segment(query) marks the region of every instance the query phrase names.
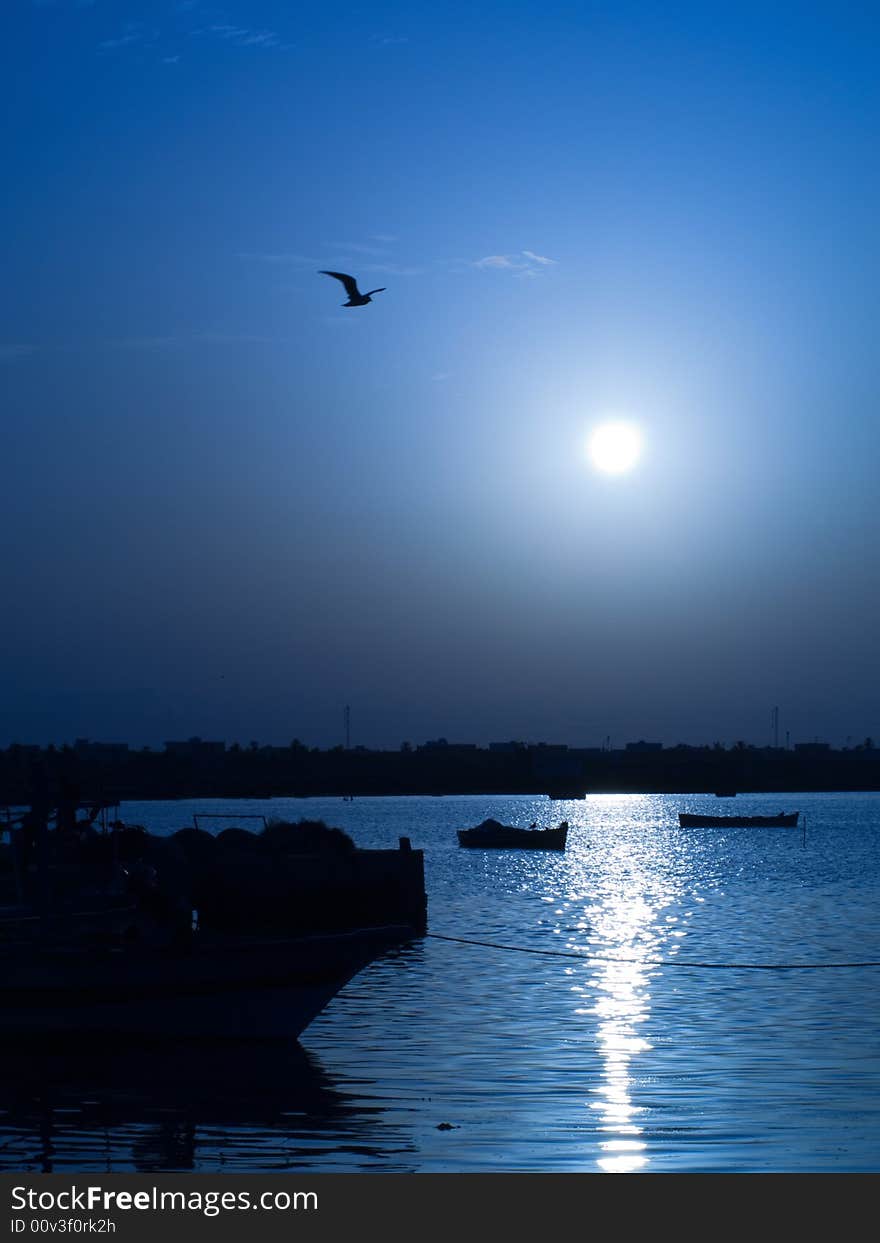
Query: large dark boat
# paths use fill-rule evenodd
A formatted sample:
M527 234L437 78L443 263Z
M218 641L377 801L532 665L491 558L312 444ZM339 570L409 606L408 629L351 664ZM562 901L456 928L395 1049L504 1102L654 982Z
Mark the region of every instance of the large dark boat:
M506 826L491 818L472 828L459 830L457 834L460 846L480 848L518 848L552 850L564 851L566 845L568 824L565 820L559 826L543 829Z
M797 827L799 818L799 812L793 813L781 813L771 816L719 816L679 813L679 819L680 827Z
M288 1039L295 1040L356 973L392 947L416 935L410 925L387 925L305 936L266 938L242 936L224 937L195 933L187 946L127 945L110 941L101 946L52 942L1 955L3 980L0 990L3 1038L122 1035L144 1039Z
M0 860L6 906L0 904L0 1006L3 1038L116 1034L154 1039L296 1039L355 974L388 950L424 933L426 917L423 855L402 838L399 850L358 850L346 835L322 824L270 825L261 835L230 828L216 837L199 829L185 829L165 839L119 823L106 833L49 831L45 822L30 840L14 829Z

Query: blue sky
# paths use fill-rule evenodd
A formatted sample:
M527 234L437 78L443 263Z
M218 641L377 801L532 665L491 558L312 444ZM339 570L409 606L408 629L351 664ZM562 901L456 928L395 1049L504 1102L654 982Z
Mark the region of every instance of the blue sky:
M794 740L855 741L880 734L877 678L878 354L877 10L857 5L571 4L401 5L13 0L4 10L3 59L6 275L0 293L4 688L0 700L0 743L123 739L139 744L185 735L335 745L350 703L353 743L395 747L403 740L524 738L596 746L603 740L768 741L771 708ZM645 443L637 468L619 477L597 474L583 449L592 427L612 415L635 422ZM343 309L344 291L317 269L352 271L364 287L387 286L366 309Z

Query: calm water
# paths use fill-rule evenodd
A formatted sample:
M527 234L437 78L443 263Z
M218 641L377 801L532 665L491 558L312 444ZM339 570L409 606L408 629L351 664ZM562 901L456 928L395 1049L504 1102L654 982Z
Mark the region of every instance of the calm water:
M880 962L880 794L738 796L723 802L707 796L599 796L564 804L523 797L203 801L124 805L123 817L159 832L191 824L193 812L234 812L204 825L218 830L246 812L286 818L318 817L346 829L361 847L393 847L404 833L425 852L430 932L543 952L533 954L427 938L375 962L349 984L296 1044L260 1050L102 1050L89 1057L64 1052L5 1055L0 1075L0 1168L32 1171L379 1172L879 1171L880 1167L880 966L785 971L689 965ZM489 817L520 825L570 822L566 853L462 851L454 832ZM798 809L806 814L806 841L801 830L681 830L676 819L682 809L725 814Z

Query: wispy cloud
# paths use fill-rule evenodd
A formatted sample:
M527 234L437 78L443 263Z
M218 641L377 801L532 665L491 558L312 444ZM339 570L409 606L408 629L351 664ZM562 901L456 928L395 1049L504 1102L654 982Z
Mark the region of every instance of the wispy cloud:
M162 58L162 64L175 64L179 63L180 59L180 54L172 56Z
M299 267L320 268L322 261L295 253L283 252L239 252L237 257L243 260L278 265L287 265Z
M370 243L338 242L327 243L327 250L335 252L333 263L348 263L353 259L360 272L379 272L399 276L415 276L423 274L423 267L407 265L393 261L389 254L389 247L397 240L394 236L385 234L373 234Z
M207 331L192 335L192 340L197 343L204 344L230 345L243 344L273 345L286 343L283 338L271 337L253 334L213 332Z
M374 273L402 277L413 277L423 275L424 267L394 262L387 254L387 248L358 243L337 242L325 244L323 257L320 259L294 252L238 252L237 257L247 262L317 271L334 268L359 274Z
M150 350L172 348L183 344L183 338L172 336L138 336L111 340L106 343L114 348L125 349Z
M512 269L516 267L521 267L524 265L515 263L513 258L508 255L491 255L478 260L474 261L473 266L481 269Z
M327 243L327 248L340 252L378 256L384 254L384 247L379 247L355 243L336 241L338 242Z
M132 32L113 39L108 39L101 42L98 46L100 51L106 52L118 50L124 47L140 41L143 37L142 34Z
M128 23L124 26L122 35L104 40L98 44L98 51L104 53L110 53L135 44L153 42L158 38L159 32L145 27L139 23Z
M423 274L424 269L417 267L408 266L392 263L385 263L377 262L375 263L364 263L360 265L360 270L365 272L384 273L389 275L402 276L418 276Z
M555 265L557 261L547 257L539 255L529 250L525 250L521 253L538 264L545 265Z
M37 346L32 344L18 343L0 343L0 362L10 362L36 352Z
M284 41L275 30L258 29L233 25L229 23L217 23L192 31L192 35L206 35L226 42L235 46L265 49L290 50L294 45Z
M538 254L530 250L525 250L512 254L504 254L490 255L471 262L471 266L483 270L505 271L515 276L535 277L542 269L556 265L557 261Z
M409 42L408 36L389 34L373 34L370 39L370 43L375 46L381 46L383 47L401 45L405 44Z
M136 336L109 340L106 344L118 349L145 350L155 350L174 349L194 345L272 345L285 343L283 339L255 334L205 330L200 332L163 336Z
M329 266L344 264L355 267L359 273L380 273L403 277L421 276L425 270L421 267L402 264L383 258L381 251L368 247L357 247L349 246L346 250L341 244L337 243L338 250L331 256L320 259L289 252L239 252L237 258L247 261L262 264L289 267L319 271ZM358 258L356 264L349 264L356 251L373 257L368 261Z

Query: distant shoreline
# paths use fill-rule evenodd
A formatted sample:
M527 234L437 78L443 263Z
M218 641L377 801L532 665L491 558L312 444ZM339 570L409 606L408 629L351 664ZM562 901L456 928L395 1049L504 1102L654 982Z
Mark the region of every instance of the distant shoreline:
M0 806L29 803L35 793L51 800L119 802L199 798L262 798L551 795L561 799L589 794L696 794L728 796L740 793L783 794L791 791L849 793L880 791L880 750L869 740L859 747L839 751L816 743L789 750L747 747L662 747L644 743L613 752L516 743L491 748L446 744L387 751L335 748L324 752L295 743L288 747L230 747L193 738L185 743L168 743L164 751L133 750L122 744L84 743L62 749L14 746L0 752Z
M583 796L552 798L545 789L451 788L441 790L423 790L380 789L358 790L323 788L306 791L294 790L229 789L213 786L171 791L156 789L110 787L86 789L82 803L101 802L107 806L130 802L170 802L222 800L241 802L284 800L336 799L343 801L359 799L418 798L545 798L552 803L579 802L591 796L672 795L710 797L717 800L720 814L734 814L735 800L726 796L720 797L712 790L680 786L669 788L632 786L596 787L585 791ZM796 793L857 794L880 793L880 786L823 786L803 783L784 787L753 787L736 792L738 797L745 798L762 795L791 795ZM26 806L33 800L27 791L0 790L0 829L2 829L2 809Z

